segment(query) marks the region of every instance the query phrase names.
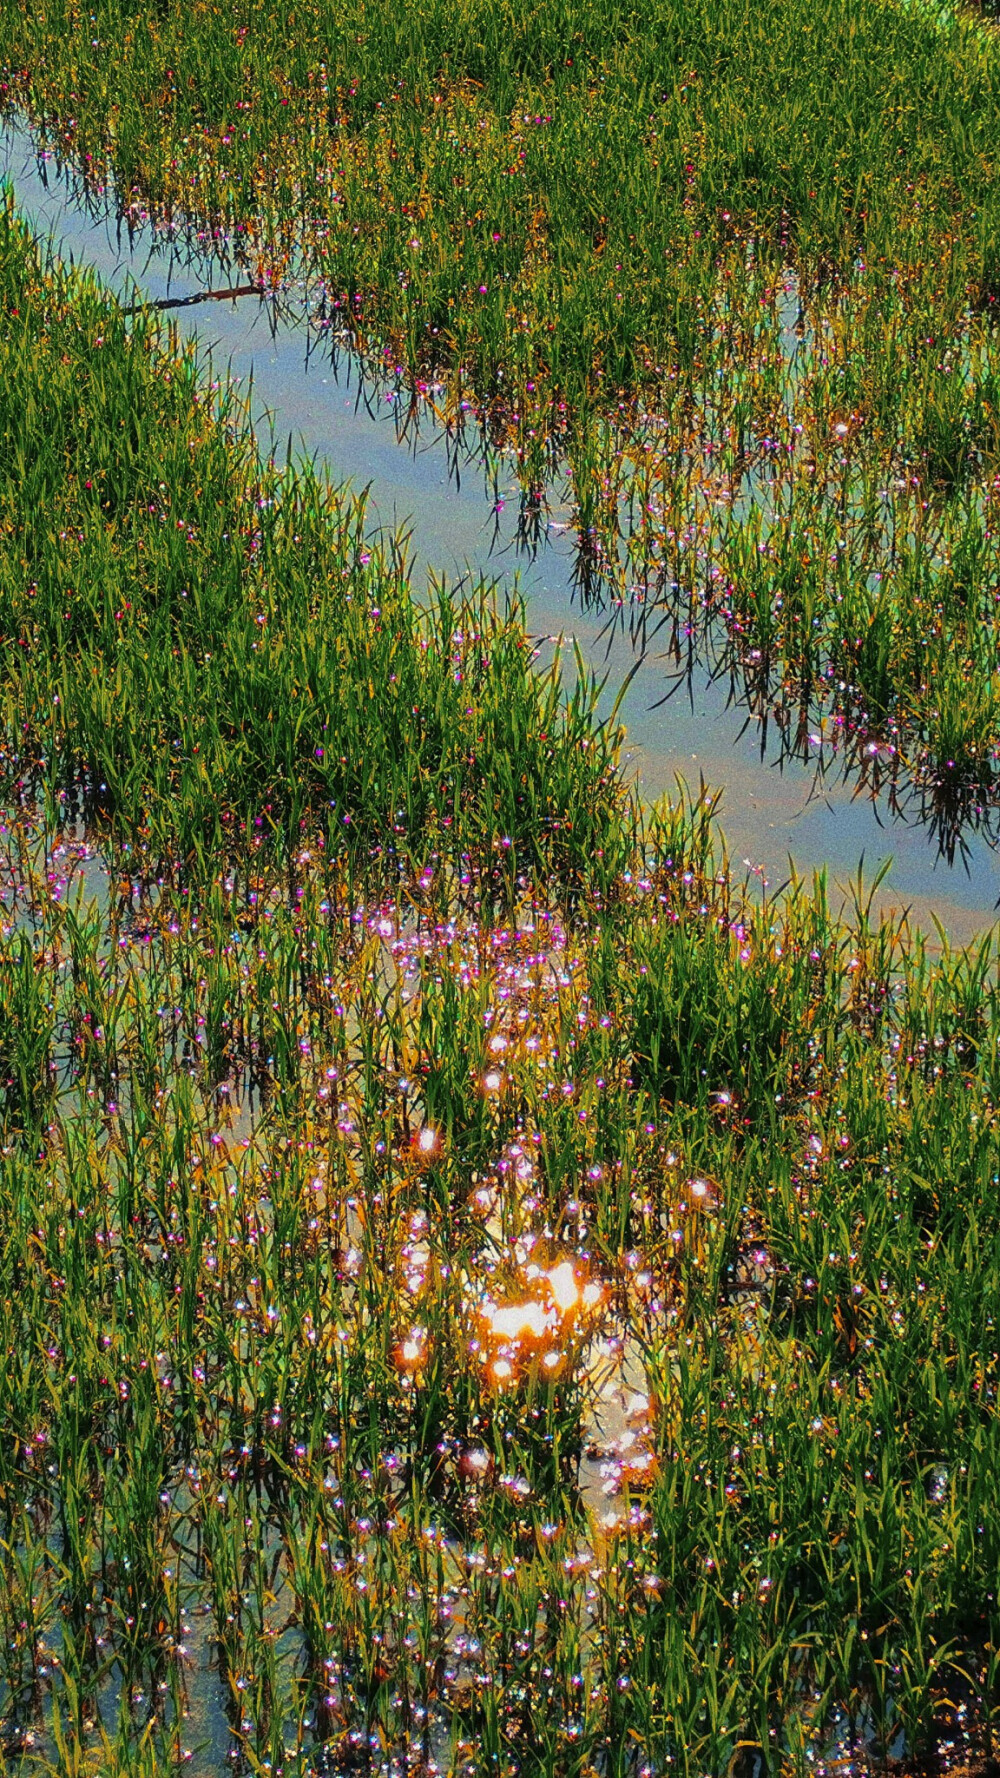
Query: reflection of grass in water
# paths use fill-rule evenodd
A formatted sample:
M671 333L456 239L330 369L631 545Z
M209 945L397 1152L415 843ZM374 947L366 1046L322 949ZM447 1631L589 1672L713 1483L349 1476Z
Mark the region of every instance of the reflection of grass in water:
M949 297L959 270L989 291L992 185L988 169L997 76L994 46L963 17L941 28L914 7L769 3L739 17L715 4L601 8L567 3L541 13L470 0L453 7L330 8L323 0L305 0L290 31L281 11L240 21L220 6L104 6L93 21L47 6L5 9L9 97L22 98L99 174L110 158L124 190L163 205L254 225L254 236L291 252L304 219L320 226L317 250L346 309L397 332L420 356L438 339L488 380L499 372L521 395L534 372L578 400L600 373L610 387L635 387L676 348L689 368L703 345L698 299L711 311L720 269L737 276L750 234L768 251L793 252L827 286L863 257L912 270L946 239L955 264L934 267ZM977 223L969 241L954 241L957 204Z
M605 599L634 593L671 623L720 617L743 694L769 708L827 709L830 702L866 743L894 739L921 788L939 787L949 811L995 802L996 358L996 38L965 12L935 22L922 7L765 4L738 18L713 3L597 13L577 5L527 14L469 0L459 8L344 12L307 0L290 34L281 15L235 23L226 9L157 6L149 17L109 4L94 21L8 5L8 89L94 184L111 164L130 204L230 227L244 261L276 279L305 262L324 280L327 319L397 375L400 366L452 429L465 429L514 460L528 535L538 524L547 485L568 468L582 589Z
M908 927L831 916L822 882L761 906L732 885L705 798L640 817L614 776L614 741L532 676L520 623L462 609L447 646L338 496L259 468L234 409L215 420L188 358L152 355L91 286L43 275L9 222L3 240L6 433L26 447L2 498L6 738L56 810L71 772L106 851L107 875L76 889L76 853L12 818L0 968L0 1537L0 1716L12 1771L169 1770L200 1744L200 1769L300 1772L413 1764L470 1772L724 1772L756 1754L799 1772L842 1751L871 1768L901 1741L912 1764L946 1742L956 1763L990 1757L997 1696L996 1356L990 1331L1000 1309L995 1105L999 1025L993 950L932 956Z
M4 1297L12 1306L0 1478L8 1561L0 1584L7 1742L64 1737L63 1771L105 1730L100 1770L125 1771L146 1717L163 1758L209 1738L220 1770L228 1735L253 1760L343 1761L378 1739L372 1763L422 1748L477 1773L529 1746L552 1773L630 1735L638 1762L724 1770L740 1740L797 1758L827 1747L835 1707L875 1729L870 1760L902 1730L912 1751L957 1734L948 1699L966 1701L959 1746L982 1749L992 1711L994 1363L980 1339L996 1299L993 955L929 957L907 931L832 920L819 889L748 907L706 853L710 817L681 807L664 816L611 908L568 923L556 906L526 901L500 925L437 904L414 921L409 892L356 907L338 900L335 872L309 872L289 900L278 868L250 900L217 882L164 891L153 908L123 888L94 920L59 875L21 869L18 905L35 910L1 944ZM607 1360L626 1331L619 1430L602 1499L585 1473L608 1401ZM253 1126L235 1139L219 1110L219 1077L268 1080ZM205 1687L207 1611L220 1690ZM69 1042L73 1077L49 1062Z

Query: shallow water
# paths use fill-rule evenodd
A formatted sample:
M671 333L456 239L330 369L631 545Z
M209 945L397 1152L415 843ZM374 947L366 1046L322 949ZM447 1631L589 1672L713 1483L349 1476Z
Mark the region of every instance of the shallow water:
M453 477L443 439L425 428L416 444L399 443L391 402L359 389L356 371L337 376L323 346L301 322L277 320L271 308L252 298L176 309L175 324L225 364L250 398L257 425L323 465L335 479L368 487L374 524L410 530L418 584L425 568L494 578L509 588L516 580L527 603L528 624L546 654L560 634L569 658L575 641L586 662L608 678L602 704L608 708L637 655L628 634L608 635L603 617L582 610L574 597L572 541L553 520L535 556L517 548L517 489L500 512L474 466ZM836 766L821 783L814 764L782 761L772 737L762 750L760 729L702 666L664 702L673 670L652 638L629 686L620 711L627 725L631 760L648 799L672 788L676 775L723 790L722 824L735 868L749 868L773 885L786 879L790 859L801 874L826 866L834 883L843 885L891 857L894 865L879 899L883 908L908 908L926 926L932 910L957 942L992 926L1000 896L1000 856L983 838L970 838L965 855L948 864L927 825L892 812L887 802L838 779ZM89 214L50 162L38 164L26 130L9 128L0 137L0 173L12 186L20 208L37 232L51 235L65 257L91 267L119 292L139 290L152 300L184 297L234 282L232 267L206 253L197 265L186 264L172 245L148 228L120 231L111 217Z

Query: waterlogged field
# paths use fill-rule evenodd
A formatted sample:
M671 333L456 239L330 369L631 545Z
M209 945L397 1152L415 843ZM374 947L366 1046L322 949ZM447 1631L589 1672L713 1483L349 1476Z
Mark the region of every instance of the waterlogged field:
M161 1773L579 1778L994 1772L1000 1752L1000 1338L1000 1001L994 940L962 954L874 916L870 883L839 913L820 879L769 900L733 879L707 794L645 809L622 777L618 718L599 721L595 683L540 670L522 619L482 586L414 597L403 538L372 539L363 504L309 470L264 460L238 400L159 319L50 260L7 204L0 215L0 735L4 816L0 855L0 1759L10 1773L150 1778ZM581 591L714 657L796 748L819 723L871 774L912 784L948 842L994 814L997 446L996 39L979 21L878 4L614 7L297 8L245 15L185 5L17 8L0 0L7 98L94 188L192 231L221 230L237 271L268 287L305 277L331 334L520 474L526 536L562 477L573 505Z
M1000 46L977 16L889 0L778 0L743 8L710 0L662 0L656 7L500 4L336 6L317 0L270 10L170 4L6 4L2 9L5 96L97 191L110 175L125 210L214 228L265 287L302 273L315 280L329 326L462 434L516 467L529 537L553 488L570 503L581 591L661 630L682 665L692 650L711 659L755 712L776 717L790 753L808 755L818 734L868 789L889 788L919 805L950 852L971 827L995 828L1000 711L996 681L998 407L996 321L1000 203L996 178Z
M1000 1157L996 1120L1000 1018L993 944L961 956L869 919L862 889L849 927L830 913L822 882L762 905L732 884L706 801L643 813L617 775L617 736L534 672L521 626L482 596L416 608L394 552L366 543L357 509L311 477L262 467L232 396L200 386L193 357L145 315L126 316L88 279L47 264L8 210L0 234L0 358L4 437L20 452L3 488L0 564L7 792L0 978L0 1303L0 1713L7 1770L28 1773L614 1773L990 1768L998 1714Z

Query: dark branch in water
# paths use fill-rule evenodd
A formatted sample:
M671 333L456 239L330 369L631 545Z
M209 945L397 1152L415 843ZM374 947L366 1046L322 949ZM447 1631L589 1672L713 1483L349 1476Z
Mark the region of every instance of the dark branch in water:
M146 309L164 310L181 308L215 300L233 300L245 296L254 295L262 297L265 293L263 285L256 283L251 283L218 290L202 291L186 297L153 299L131 305L123 310L126 315L141 313Z

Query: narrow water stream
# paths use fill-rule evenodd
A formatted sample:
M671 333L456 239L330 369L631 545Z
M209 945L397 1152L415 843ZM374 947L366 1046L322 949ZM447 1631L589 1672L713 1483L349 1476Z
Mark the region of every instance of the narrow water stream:
M444 439L425 428L416 443L399 443L391 402L358 388L357 369L337 375L322 343L302 321L276 318L270 306L248 297L176 308L175 323L249 392L256 425L324 466L334 479L369 488L373 524L411 531L417 586L427 569L491 578L510 588L516 580L527 603L528 625L546 652L560 635L570 666L574 641L588 664L607 677L604 699L608 707L637 657L628 634L608 635L603 617L583 611L574 597L572 543L555 513L535 556L517 548L517 489L499 512L482 475L466 468L458 480L451 474ZM981 838L970 837L965 855L948 864L927 826L892 813L886 803L829 776L821 782L812 764L780 761L775 744L762 749L760 729L702 666L666 700L674 672L651 638L622 703L632 761L647 799L673 787L676 775L723 790L722 819L733 867L752 869L772 885L786 879L790 858L801 874L826 866L837 885L856 878L861 861L868 877L887 856L894 861L880 899L886 908L907 908L926 927L932 910L957 942L992 926L1000 897L1000 855ZM38 161L27 130L8 127L0 136L0 177L12 187L18 207L38 234L51 236L64 257L92 268L117 292L158 301L239 283L230 264L206 251L195 267L150 228L118 229L113 215L92 214L50 161Z

